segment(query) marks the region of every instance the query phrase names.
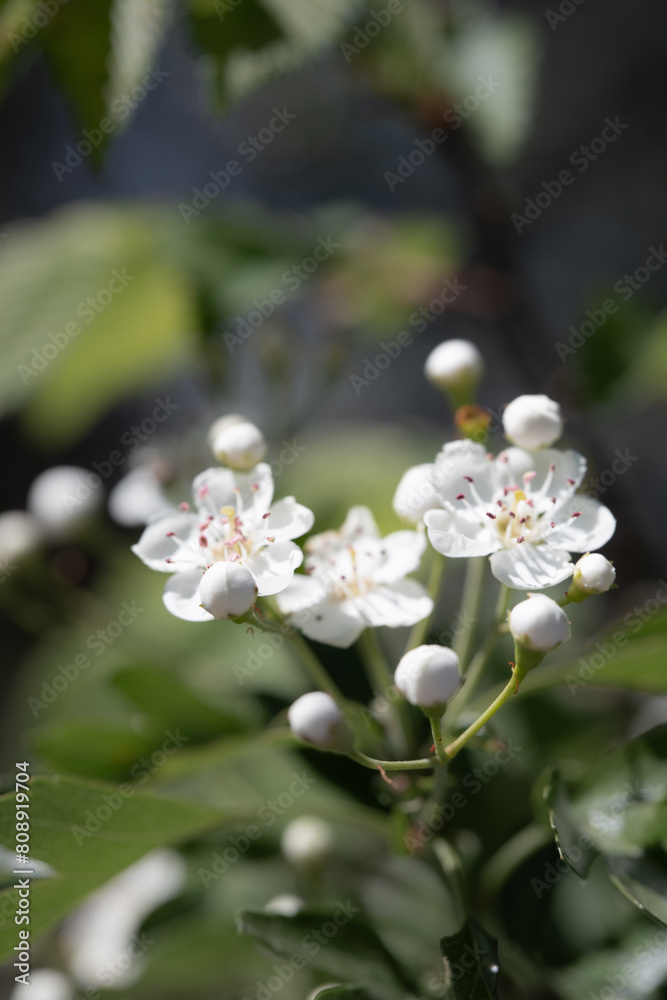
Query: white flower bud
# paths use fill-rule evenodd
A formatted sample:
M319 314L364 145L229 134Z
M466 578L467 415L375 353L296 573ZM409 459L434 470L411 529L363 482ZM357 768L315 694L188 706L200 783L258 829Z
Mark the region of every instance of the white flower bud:
M396 490L393 500L393 508L400 517L409 522L415 524L421 521L426 511L439 505L433 480L434 465L430 463L426 463L408 469L403 475Z
M241 416L231 415L220 419L213 424L209 432L209 442L214 455L222 464L239 471L249 471L265 457L267 449L267 443L261 431L253 424Z
M15 987L10 996L10 1000L21 1000L24 996L28 996L30 1000L69 1000L75 992L74 986L65 975L56 970L41 968L30 972L29 988L26 992L21 981Z
M510 633L520 645L537 652L546 652L555 648L570 638L570 626L565 611L551 598L543 594L535 594L511 609L508 615Z
M309 869L321 867L328 860L334 845L334 837L332 828L327 822L317 817L304 815L290 822L283 831L281 839L281 845L282 851L287 861L298 868Z
M580 558L575 565L573 575L573 586L569 592L569 597L573 598L572 589L583 591L586 596L606 592L610 589L615 580L616 572L612 563L599 553L588 553Z
M425 376L437 387L452 394L459 405L470 400L471 394L484 371L484 360L478 348L471 342L461 339L453 339L440 343L429 355L425 364Z
M508 404L503 413L503 422L504 432L509 441L521 448L531 450L542 448L552 444L562 435L563 425L559 404L544 395L521 395Z
M345 752L352 748L352 735L342 713L333 698L325 692L310 692L297 699L288 710L288 721L294 735L298 738L310 743L319 748Z
M256 600L257 588L254 578L248 569L241 564L221 561L214 563L204 574L198 589L202 607L217 619L238 618L250 611Z
M4 569L5 574L12 570L14 561L20 559L38 547L42 538L42 533L38 522L28 512L17 510L12 510L0 513L0 575Z
M423 709L436 709L441 715L446 704L456 691L460 684L459 661L457 654L450 648L438 645L421 645L407 652L399 662L395 672L394 679L397 688L408 702Z
M265 912L289 917L294 916L302 910L306 904L304 899L294 894L285 893L275 897L265 905Z
M69 538L100 507L103 498L102 481L99 475L82 468L70 466L55 466L46 470L36 477L29 490L27 500L28 511L34 516L48 535L57 540Z

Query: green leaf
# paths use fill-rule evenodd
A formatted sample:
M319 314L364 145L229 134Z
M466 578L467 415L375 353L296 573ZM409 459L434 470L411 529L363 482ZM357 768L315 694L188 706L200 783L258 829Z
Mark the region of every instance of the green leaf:
M301 913L292 917L280 916L251 911L242 911L237 918L240 933L249 934L277 955L288 959L297 956L308 966L335 979L343 978L357 984L378 1000L402 1000L405 990L414 988L405 972L387 950L372 929L364 924L359 915L359 909L347 900L338 904L335 912L328 914Z
M128 108L133 110L131 92L155 66L156 58L172 19L174 0L115 0L111 14L111 52L109 62L109 79L105 94L107 106L119 129L123 128L132 116L128 114L122 119L113 112L116 101L120 101L123 109Z
M593 997L607 997L618 1000L658 1000L666 995L660 988L667 979L667 952L664 945L665 932L642 922L641 926L611 948L587 955L561 972L551 972L552 985L565 1000L580 1000Z
M49 763L53 770L101 780L128 779L133 776L129 770L145 756L155 750L165 738L164 733L151 736L139 734L127 723L99 719L82 721L69 720L65 723L58 723L38 731L33 743L40 756Z
M315 1000L373 1000L373 995L363 989L352 986L337 986L330 988L326 988L315 994Z
M108 65L111 48L111 12L114 0L72 0L66 5L60 6L57 13L48 25L37 35L36 44L43 45L47 58L53 69L58 84L62 89L74 111L79 127L88 129L97 128L107 112L105 93L109 77ZM99 157L101 145L93 148L93 157Z
M497 943L474 919L470 918L455 935L443 937L440 942L441 952L446 962L449 985L447 996L453 1000L497 1000L497 982L499 971Z
M210 830L223 820L220 813L208 807L174 798L138 792L130 786L116 786L67 777L35 777L30 783L31 855L55 869L56 876L31 885L31 937L54 926L87 895L155 847L183 842ZM14 793L0 797L0 844L14 845L16 802ZM4 916L0 920L0 961L11 955L16 942L16 925ZM0 892L0 915L13 914L18 904L18 893L13 888Z
M645 911L663 924L667 926L667 860L664 855L653 858L647 855L639 858L610 856L607 860L610 876L615 885L641 910Z
M544 788L544 795L549 808L549 817L560 856L580 878L585 879L593 862L599 854L593 848L584 852L579 845L581 838L581 830L576 824L571 814L568 800L560 774L554 769L550 783Z
M181 679L175 675L159 669L146 667L128 667L117 672L111 680L112 686L121 692L143 711L159 722L162 728L179 727L188 737L190 744L230 733L240 733L247 727L231 702L229 710L223 710L207 702Z

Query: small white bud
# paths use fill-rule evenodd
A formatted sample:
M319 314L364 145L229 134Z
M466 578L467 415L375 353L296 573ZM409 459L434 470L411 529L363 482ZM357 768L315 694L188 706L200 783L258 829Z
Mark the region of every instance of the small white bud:
M238 618L250 611L256 600L257 588L253 576L246 567L238 563L220 561L214 563L203 575L199 588L200 603L215 619Z
M395 672L394 679L397 688L408 702L423 709L436 709L441 715L446 704L456 691L460 684L459 660L457 654L450 648L438 645L421 645L407 652L400 660Z
M343 715L333 698L325 692L310 692L297 699L288 710L288 719L291 730L296 737L321 749L345 752L352 747L353 739Z
M10 995L10 1000L18 1000L24 996L28 996L32 1000L69 1000L75 992L75 987L66 976L58 971L46 968L41 968L30 972L29 987L28 991L23 990L23 982L19 982Z
M520 645L537 652L546 652L555 648L570 638L570 626L565 611L551 598L542 594L535 594L511 609L508 615L510 633Z
M265 912L289 917L294 916L302 910L306 904L304 899L294 894L285 893L275 897L265 905Z
M573 584L568 593L571 599L574 599L573 590L583 591L587 596L607 592L615 581L616 572L612 563L599 553L588 553L580 558L575 565L573 575Z
M427 463L407 469L399 483L393 498L393 508L400 517L406 521L415 524L422 520L426 511L439 505L433 480L434 465Z
M267 450L267 443L261 431L253 424L242 417L235 415L219 418L212 426L209 432L209 443L216 458L223 464L238 471L249 471L265 457Z
M0 513L0 576L10 571L15 560L19 560L37 548L42 540L42 534L39 524L34 517L24 511L18 510L13 510Z
M56 540L65 540L78 530L95 512L101 505L103 499L102 480L99 475L82 468L70 466L55 466L46 470L36 477L29 489L27 500L28 511L34 516L48 535Z
M508 404L503 413L503 425L505 435L510 442L523 449L532 450L550 446L562 435L563 425L559 404L545 395L521 395Z
M298 868L309 869L321 867L328 860L334 845L334 837L332 828L327 822L317 817L304 815L290 822L283 831L281 839L281 845L282 851L287 861Z
M469 401L473 391L484 371L484 360L479 350L473 343L462 339L452 339L440 343L427 357L424 370L427 379L439 388L452 394L458 406Z

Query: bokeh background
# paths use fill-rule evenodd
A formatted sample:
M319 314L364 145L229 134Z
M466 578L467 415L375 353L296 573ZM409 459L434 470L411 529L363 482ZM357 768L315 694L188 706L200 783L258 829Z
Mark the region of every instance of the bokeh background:
M187 498L191 477L210 463L205 434L215 416L240 411L265 429L279 495L293 494L316 512L318 530L340 524L350 503L368 503L385 531L399 527L390 499L405 467L430 458L454 432L451 410L423 377L424 358L440 340L460 336L476 342L488 362L479 400L495 414L488 447L501 448L501 406L521 392L544 392L560 402L567 421L564 441L588 456L586 490L612 508L619 526L605 553L617 563L619 588L591 608L577 609L577 659L595 647L591 635L655 596L666 565L667 287L666 8L659 0L589 0L560 4L410 0L389 17L386 4L242 0L241 5L159 0L72 0L52 14L29 1L0 3L2 77L0 189L0 388L3 510L25 510L32 480L48 467L72 465L99 472L101 480L74 510L70 525L43 522L38 539L18 552L15 525L0 537L2 769L8 774L21 753L40 771L119 781L165 728L180 721L175 705L188 695L191 739L204 748L199 775L153 774L150 783L220 803L246 793L209 748L272 717L304 686L285 650L241 687L228 665L245 661L249 647L242 630L198 628L169 619L160 602L161 581L128 552L142 528L139 513L114 520L106 506L113 488L129 471L144 468L177 500ZM651 662L638 682L583 691L578 699L536 695L533 715L509 717L530 746L531 761L489 787L454 825L454 839L474 867L529 821L534 777L563 751L577 760L667 718L662 648L651 634ZM598 872L584 902L574 878L538 901L525 868L497 902L493 917L516 942L506 995L582 997L605 981L586 965L649 925ZM195 860L190 888L160 923L161 938L145 977L123 997L242 997L261 973L252 942L235 937L233 911L294 887L277 862L273 833L201 905ZM305 755L322 782L308 812L341 798L339 885L352 884L354 867L374 852L376 787L328 759ZM27 701L130 599L146 610L62 696L37 712ZM328 664L352 697L368 697L355 655L323 650ZM248 762L242 777L259 802L286 777L266 774L261 759ZM454 568L440 606L441 632L450 629L462 580ZM114 124L103 143L79 146L104 119ZM403 905L382 899L376 884L365 901L379 913ZM626 996L658 997L662 973ZM539 872L556 851L545 843L531 862ZM284 985L283 996L303 997L315 982ZM368 827L364 835L344 825L355 809ZM57 963L57 942L50 938L42 960ZM192 857L211 856L210 843L191 845ZM641 633L658 633L659 612ZM108 293L113 272L129 276Z

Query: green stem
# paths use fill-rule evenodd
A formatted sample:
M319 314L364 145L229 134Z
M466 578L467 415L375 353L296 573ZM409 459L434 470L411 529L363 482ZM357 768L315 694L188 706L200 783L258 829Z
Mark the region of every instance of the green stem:
M454 639L453 648L459 657L461 674L465 674L470 649L474 635L474 626L479 616L487 558L483 557L477 557L469 560L458 617L458 623L459 630Z
M353 759L363 766L374 770L389 771L431 769L436 765L442 763L436 758L426 758L411 760L395 761L378 760L367 755L356 748L348 755Z
M505 687L492 703L464 732L445 748L445 754L450 759L454 757L468 742L489 720L518 690L519 685L525 676L526 670L517 664L513 670L512 677Z
M445 557L433 550L433 559L429 575L428 586L428 591L434 603L432 614L414 625L410 633L405 649L406 653L412 649L424 643L437 608L437 602L443 580L446 562Z
M375 632L372 628L368 628L362 634L358 642L359 648L366 667L371 685L376 694L389 703L391 713L395 724L392 728L391 732L393 748L400 754L405 754L410 746L412 731L409 709L403 699L392 697L394 690L394 680L383 653L379 645Z
M503 631L501 631L506 614L511 592L505 585L501 585L495 610L493 627L482 646L475 655L466 674L465 684L461 688L459 692L450 703L448 710L448 723L454 721L461 713L470 700Z
M444 749L441 725L441 716L429 716L434 743L437 756L444 762L449 761Z

